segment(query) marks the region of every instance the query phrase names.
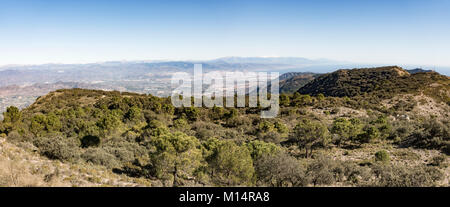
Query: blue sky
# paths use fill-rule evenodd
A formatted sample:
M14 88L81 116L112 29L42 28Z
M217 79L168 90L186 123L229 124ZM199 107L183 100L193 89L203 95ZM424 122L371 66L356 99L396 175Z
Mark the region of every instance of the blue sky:
M88 0L67 1L45 0L0 0L0 64L82 63L119 60L192 59L200 60L228 56L282 56L330 59L363 63L409 65L450 66L450 0L406 0L384 1L355 0L274 1L216 0L202 1L145 1L129 0L125 1L109 0L92 1Z

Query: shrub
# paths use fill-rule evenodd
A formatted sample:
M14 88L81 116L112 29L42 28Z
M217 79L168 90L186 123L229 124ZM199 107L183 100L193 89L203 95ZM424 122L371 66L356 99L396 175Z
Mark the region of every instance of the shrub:
M156 177L166 180L171 180L173 186L183 186L183 182L194 178L196 173L203 166L204 162L200 148L200 141L196 138L179 132L172 134L165 134L152 138L149 144L152 146L151 159L152 159L153 169Z
M378 129L374 126L366 126L363 133L358 135L357 138L358 141L362 143L368 143L372 142L381 136Z
M414 167L386 165L375 165L372 170L376 177L375 183L370 184L371 186L388 187L424 187L435 186L437 181L441 180L443 178L443 174L439 170L434 167L426 167L414 166Z
M73 138L67 138L59 136L55 136L57 137L45 138L46 137L36 138L33 142L35 146L39 148L39 152L43 155L51 159L58 159L64 161L76 161L80 157L79 144L75 142Z
M143 132L140 137L139 140L140 141L146 140L152 137L155 137L160 136L164 134L168 134L169 132L169 130L165 124L157 120L151 120L148 125L143 131Z
M361 127L359 123L360 121L357 119L352 119L348 120L344 118L337 118L333 123L331 127L331 131L332 133L337 135L338 137L335 143L339 146L346 141L354 138L359 132L360 134Z
M328 129L325 125L317 121L311 121L307 119L302 119L296 126L290 136L290 139L298 144L299 148L302 148L306 150L306 157L311 157L314 149L321 146L326 146L330 138Z
M281 149L277 146L274 144L256 140L257 141L252 141L247 144L247 148L248 148L251 155L254 160L256 160L263 156L270 155L272 155L281 151Z
M281 94L279 98L280 98L280 104L281 106L285 106L286 107L290 105L290 100L289 96L285 94Z
M226 120L225 126L227 127L234 128L243 125L249 125L251 124L251 120L249 118L245 117L233 117L226 119Z
M251 185L253 181L254 170L252 158L246 146L237 146L234 142L230 141L224 141L218 145L216 149L210 158L210 168L212 177L217 184L223 186Z
M119 160L124 163L130 162L134 162L137 159L148 157L148 151L146 147L138 144L137 142L131 142L125 141L120 138L115 138L108 140L108 142L102 144L102 148L109 153L113 155Z
M439 155L441 156L437 156L433 157L430 163L431 166L434 166L443 167L446 161L447 157L444 155Z
M259 124L258 129L258 131L262 133L265 133L273 131L275 128L274 124L268 121L263 121Z
M238 116L238 111L234 108L232 108L228 110L229 111L225 113L224 116L225 119L230 119L234 118Z
M375 153L375 160L381 162L389 162L390 160L390 158L388 152L384 151L386 150L382 150Z
M138 106L135 106L131 107L125 115L125 118L130 121L135 121L133 122L141 121L143 117L141 108L136 107Z
M288 127L286 125L279 121L276 121L274 124L274 126L278 133L283 134L287 134L289 131Z
M99 128L104 130L104 133L108 133L117 129L118 126L122 123L120 115L120 112L117 110L113 110L115 111L110 111L107 113L97 121L97 125Z
M22 115L22 114L18 108L14 106L9 106L11 107L7 107L6 112L3 113L3 118L4 116L3 122L8 123L14 123L20 120Z
M307 175L314 186L321 185L330 185L336 182L333 172L333 170L334 164L332 160L324 157L319 157L319 158L315 160L308 166L307 171Z
M405 140L407 144L411 143L414 147L422 148L442 150L444 152L448 154L450 153L450 129L448 121L439 121L435 119L429 121L425 121L420 130L418 130L411 135L409 139Z
M173 127L178 130L184 132L189 131L191 127L186 119L180 118L182 119L178 119L174 121L173 122Z
M282 137L279 133L275 132L271 131L273 132L263 133L258 133L257 137L259 138L257 139L264 141L264 142L268 142L278 144L282 141Z
M111 169L113 168L120 167L120 165L115 156L107 152L103 149L99 148L90 148L80 156L87 162L88 162L92 163L96 165L101 165Z
M181 111L180 117L184 117L189 120L192 121L196 121L199 116L199 114L200 112L198 108L192 107L184 107L186 108L182 108Z
M18 131L15 130L10 132L9 133L7 136L7 137L9 141L18 142L26 140L23 138L25 137L21 135Z
M308 183L307 179L305 175L305 170L296 158L292 157L285 153L280 153L273 154L266 154L258 159L255 163L255 169L257 178L259 182L258 184L263 186L278 187L283 187L304 186Z

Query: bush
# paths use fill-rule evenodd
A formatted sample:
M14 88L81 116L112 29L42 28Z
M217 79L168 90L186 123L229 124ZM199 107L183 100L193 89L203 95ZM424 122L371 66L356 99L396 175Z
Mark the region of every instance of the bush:
M25 141L24 136L20 135L20 133L15 130L10 132L9 132L8 136L7 134L8 141L17 142L24 141L24 139Z
M178 119L174 121L173 122L173 127L178 130L182 132L186 132L190 130L191 128L191 127L186 119L180 118L182 119Z
M101 165L111 169L113 168L120 167L120 165L115 156L107 152L103 149L99 148L90 148L84 153L83 153L81 157L87 162L93 163L93 164L97 165Z
M113 155L119 160L124 163L133 162L137 159L148 157L148 152L147 148L135 142L130 142L122 140L119 138L109 139L106 143L102 144L102 148L109 153Z
M378 129L374 126L366 126L363 133L358 135L357 138L357 140L361 143L368 143L372 142L378 138L380 137L380 133Z
M204 162L200 148L200 143L198 139L180 132L172 134L165 134L151 139L150 144L152 148L151 156L153 167L152 171L156 177L166 180L171 180L173 186L183 186L185 181L193 179L200 168L203 166Z
M262 133L267 133L273 131L274 131L275 127L274 124L268 121L262 121L258 126L258 131Z
M135 106L132 106L125 115L125 119L136 122L143 120L142 109Z
M389 152L387 152L384 150L380 151L379 151L375 153L375 160L381 162L388 162L390 161L390 157L388 153Z
M305 155L307 158L312 156L313 150L314 149L319 147L323 147L327 145L330 137L329 132L326 126L320 122L316 121L312 121L307 119L302 119L296 126L292 132L290 136L290 140L297 143L300 148L305 149Z
M150 139L153 137L157 137L169 133L169 130L165 124L157 120L153 120L149 122L147 127L144 129L139 138L138 141L142 141Z
M18 108L14 106L9 106L11 107L7 107L6 112L3 113L3 118L4 116L3 122L8 123L14 123L20 120L22 115L22 114Z
M413 167L386 165L375 165L373 168L373 172L376 177L375 183L370 184L371 186L388 187L426 187L435 186L437 181L441 180L443 178L443 174L439 170L434 167L423 167L417 166Z
M318 159L314 160L314 162L309 165L307 169L307 174L311 182L314 186L321 185L330 185L336 182L333 171L334 164L332 160L324 157L319 157Z
M349 120L344 118L338 118L333 121L333 123L331 127L331 131L332 133L337 135L338 136L336 140L335 141L338 146L339 146L347 140L349 140L353 139L360 133L361 127L360 122L359 120L354 118Z
M272 155L280 152L281 150L279 147L274 144L256 140L257 141L252 141L247 144L247 148L248 148L251 155L254 160L256 160L263 156Z
M333 172L334 172L336 181L343 182L344 182L351 185L361 186L367 183L370 179L372 176L368 167L362 167L353 162L336 162L336 167L334 167Z
M287 126L281 122L280 121L276 121L274 124L274 126L278 133L283 134L285 134L289 133L289 130Z
M235 117L227 119L226 120L225 126L227 127L234 128L244 125L249 125L251 124L251 120L249 118L245 117Z
M59 136L48 138L40 137L42 138L36 138L33 143L37 147L38 147L41 154L51 159L56 159L64 161L76 161L80 157L79 144L75 142L73 138L66 138Z
M405 140L404 144L409 145L410 142L414 147L422 148L442 150L444 153L450 154L450 129L448 121L439 121L434 119L429 121L425 121L421 128L412 134L409 139Z
M250 153L246 146L237 146L234 142L230 141L224 141L218 145L214 152L209 159L210 161L211 175L214 180L218 185L223 186L251 185L253 182L254 170L252 158Z
M271 131L273 132L263 133L258 133L257 137L261 140L267 142L278 144L282 141L282 137L279 133L275 132Z
M267 154L259 158L255 163L255 169L257 178L259 182L258 185L264 186L277 187L284 187L303 186L307 185L308 181L305 175L305 170L296 158L292 157L285 153L280 153L274 154Z
M199 116L200 111L199 110L198 108L192 107L187 107L180 109L179 115L181 116L179 117L184 117L189 120L192 121L196 121Z
M308 181L315 186L319 185L331 186L329 185L335 186L337 182L344 184L362 186L366 185L372 176L370 169L371 168L358 166L356 163L348 161L346 162L338 161L331 159L327 157L321 156L316 159L308 166L307 171Z
M430 163L431 167L432 166L444 167L447 157L444 155L439 155L441 156L437 156L433 157Z
M120 113L122 113L117 109L113 111L108 111L105 115L98 120L96 124L100 129L104 130L104 133L109 133L116 130L122 122L121 120L122 120Z

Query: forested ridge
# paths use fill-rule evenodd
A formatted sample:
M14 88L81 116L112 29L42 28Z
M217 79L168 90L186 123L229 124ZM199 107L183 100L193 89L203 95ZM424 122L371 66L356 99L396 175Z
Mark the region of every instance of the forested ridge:
M346 69L336 71L332 73L322 75L307 84L298 90L299 93L304 94L309 94L314 95L323 94L327 96L348 97L362 96L369 95L369 97L386 98L390 98L395 95L401 93L414 93L427 88L433 83L446 85L448 90L448 77L435 72L420 72L411 74L406 70L397 66L388 66L386 67L359 69L354 69L350 70ZM447 98L447 103L449 103Z

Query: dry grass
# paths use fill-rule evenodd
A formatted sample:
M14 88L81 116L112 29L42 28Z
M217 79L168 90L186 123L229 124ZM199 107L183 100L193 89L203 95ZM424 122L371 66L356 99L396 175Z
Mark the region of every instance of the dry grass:
M141 179L136 179L118 175L113 173L101 166L96 166L85 163L70 164L48 159L39 155L32 146L23 143L19 143L20 147L7 141L3 138L0 138L0 186L17 187L58 187L111 186L115 186L119 187L124 186L150 186L151 183Z

